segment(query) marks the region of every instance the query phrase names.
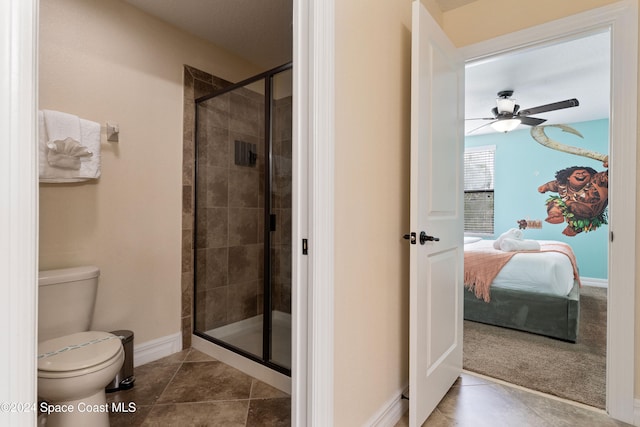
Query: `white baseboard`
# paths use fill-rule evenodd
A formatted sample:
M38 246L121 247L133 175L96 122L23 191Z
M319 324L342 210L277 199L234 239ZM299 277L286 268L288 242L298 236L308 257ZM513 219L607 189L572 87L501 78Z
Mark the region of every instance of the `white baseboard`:
M640 427L640 399L635 399L634 402L634 416L633 425L637 427Z
M159 338L136 345L134 341L134 367L136 367L162 358L178 352L182 350L182 334L179 332L174 334Z
M585 277L580 277L580 280L583 286L588 286L604 288L608 288L608 279L593 278Z
M406 387L396 393L396 395L385 404L380 409L364 426L379 427L394 427L407 411L409 404L408 400L402 398L402 392L407 389Z

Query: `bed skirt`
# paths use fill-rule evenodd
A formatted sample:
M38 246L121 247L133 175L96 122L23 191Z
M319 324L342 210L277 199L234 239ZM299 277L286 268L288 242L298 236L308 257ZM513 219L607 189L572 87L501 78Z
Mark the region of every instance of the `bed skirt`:
M538 334L576 343L578 331L580 294L579 284L575 283L569 294L565 297L497 288L491 288L491 300L488 304L475 296L473 292L465 290L464 305L464 319Z

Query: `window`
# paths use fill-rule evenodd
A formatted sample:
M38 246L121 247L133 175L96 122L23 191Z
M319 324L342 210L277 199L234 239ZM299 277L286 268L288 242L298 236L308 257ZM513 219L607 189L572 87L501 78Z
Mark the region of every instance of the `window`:
M469 233L490 234L494 234L494 168L495 146L484 146L465 149L464 160L464 231Z

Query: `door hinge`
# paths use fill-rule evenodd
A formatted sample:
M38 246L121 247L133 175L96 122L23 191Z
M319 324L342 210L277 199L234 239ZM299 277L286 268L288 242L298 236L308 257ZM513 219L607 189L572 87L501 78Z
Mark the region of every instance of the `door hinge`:
M614 236L613 231L610 231L610 241L613 242L614 238Z
M308 239L302 239L302 254L304 255L308 255Z

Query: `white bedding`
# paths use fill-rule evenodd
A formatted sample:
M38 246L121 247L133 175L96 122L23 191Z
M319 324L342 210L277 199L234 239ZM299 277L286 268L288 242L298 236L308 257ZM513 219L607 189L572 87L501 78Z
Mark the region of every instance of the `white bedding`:
M513 289L562 296L567 295L573 287L574 281L573 268L571 262L567 256L558 252L530 252L515 254L496 276L491 286L506 289ZM493 240L481 240L473 243L465 243L464 248L484 249L482 248L493 249ZM539 240L540 244L552 241Z

